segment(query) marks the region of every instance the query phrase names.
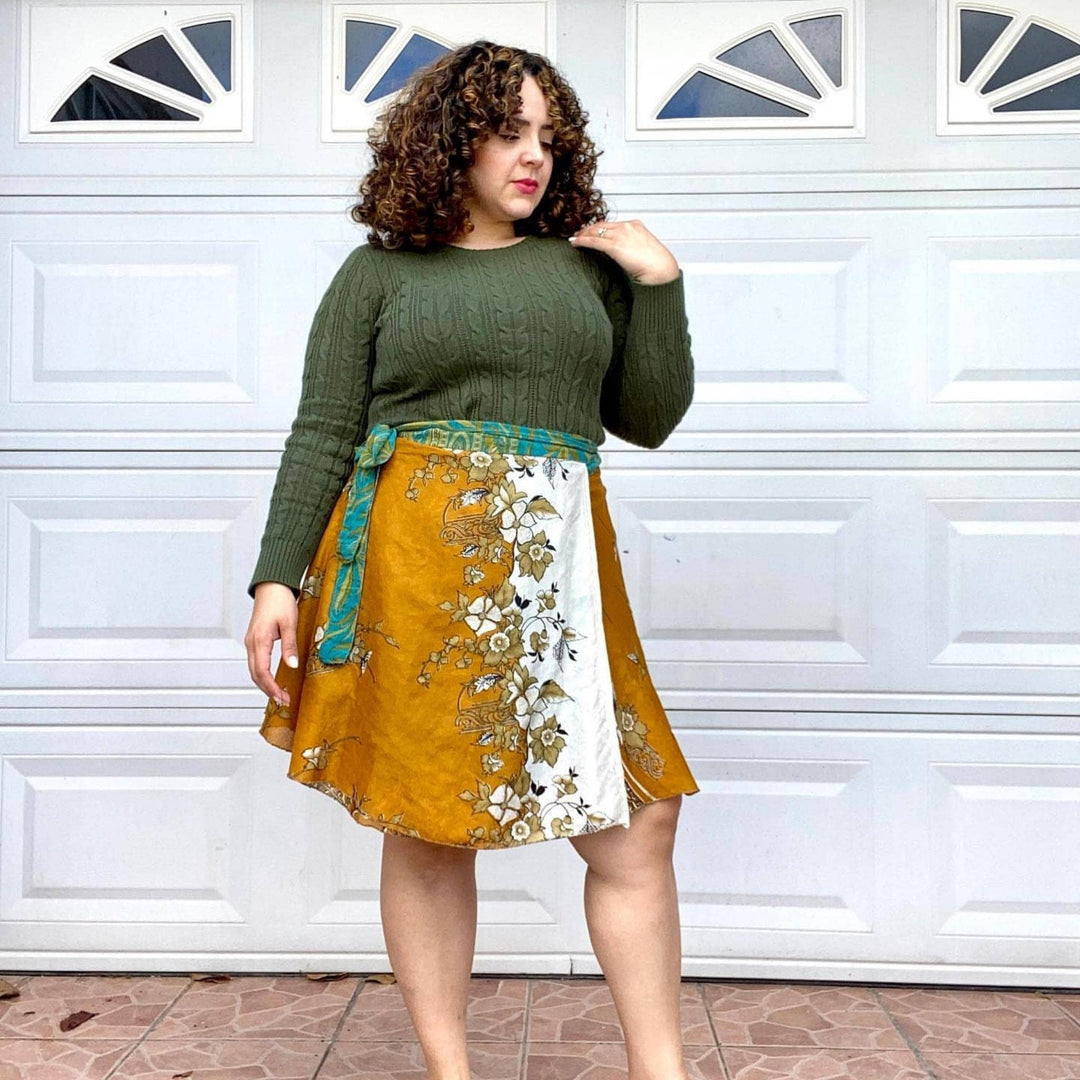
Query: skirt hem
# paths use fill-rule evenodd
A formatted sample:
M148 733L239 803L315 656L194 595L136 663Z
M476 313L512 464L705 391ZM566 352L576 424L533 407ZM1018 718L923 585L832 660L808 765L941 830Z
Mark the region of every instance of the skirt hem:
M483 431L484 447L433 445L405 437L393 439L394 453L378 460L377 481L359 497L356 485L368 474L366 448L335 504L297 597L297 668L278 662L277 683L290 694L289 706L268 702L261 731L266 742L292 754L286 776L333 797L358 823L454 847L499 849L628 826L630 813L645 803L699 791L648 673L620 565L619 549L600 472L573 456L521 453L517 441Z
M427 835L401 820L400 814L390 819L371 814L359 807L348 803L357 801L355 796L348 796L336 786L326 781L313 778L307 779L300 773L287 772L287 778L303 786L320 792L346 808L352 819L358 824L374 828L381 832L406 836L442 846L476 850L506 850L546 841L564 839L600 832L617 827L618 823L552 837L541 832L526 840L497 843L486 841L460 843ZM695 786L691 789L685 789L655 796L645 797L636 793L629 800L629 812L630 816L645 805L684 795L699 794L700 788ZM282 745L264 730L259 733L270 745L288 752L290 748Z

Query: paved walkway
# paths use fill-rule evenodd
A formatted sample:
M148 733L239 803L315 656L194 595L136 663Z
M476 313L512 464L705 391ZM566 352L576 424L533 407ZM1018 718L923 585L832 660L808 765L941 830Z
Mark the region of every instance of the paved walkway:
M0 1000L0 1080L424 1080L423 1059L397 986L385 976L238 976L1 975L19 994ZM846 984L683 981L682 1012L685 1059L691 1080L1080 1080L1080 992L994 990ZM472 1080L625 1080L623 1036L606 983L600 978L507 978L474 976L468 1016Z

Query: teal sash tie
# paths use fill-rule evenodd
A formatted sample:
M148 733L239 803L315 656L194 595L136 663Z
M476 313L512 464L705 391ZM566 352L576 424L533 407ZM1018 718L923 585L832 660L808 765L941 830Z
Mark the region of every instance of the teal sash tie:
M337 545L339 563L331 593L325 630L317 649L320 660L327 666L348 661L355 637L366 559L370 511L380 467L394 452L398 432L402 432L409 440L450 449L498 450L504 453L526 456L559 456L584 461L590 473L600 467L600 454L593 440L570 433L493 421L442 420L407 422L394 427L378 422L354 453L354 470L349 484L345 510Z

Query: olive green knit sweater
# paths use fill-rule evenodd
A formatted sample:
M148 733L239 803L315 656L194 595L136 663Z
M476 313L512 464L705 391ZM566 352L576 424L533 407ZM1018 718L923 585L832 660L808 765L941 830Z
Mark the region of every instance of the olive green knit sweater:
M444 245L426 253L389 251L361 244L348 255L320 300L308 337L298 410L278 468L259 556L247 592L266 579L288 584L296 594L338 497L352 470L354 450L374 425L433 419L484 419L574 433L602 444L606 429L634 446L660 447L689 408L695 384L682 276L658 286L631 281L616 261L594 249L578 248L562 237L528 237L495 249L470 249Z

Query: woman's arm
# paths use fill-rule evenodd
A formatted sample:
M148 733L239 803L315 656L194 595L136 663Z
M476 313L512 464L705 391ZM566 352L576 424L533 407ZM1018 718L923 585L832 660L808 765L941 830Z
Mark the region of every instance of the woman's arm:
M604 293L604 303L613 327L613 357L602 384L600 410L603 427L631 444L655 449L665 441L688 410L694 394L694 369L685 303L683 273L663 284L647 285L632 280L613 259L605 258L608 285Z
M371 394L369 373L373 360L374 323L378 317L381 293L373 262L374 252L365 244L353 250L333 277L318 306L307 340L301 393L296 416L285 444L271 497L258 560L247 592L253 599L256 584L269 580L287 584L298 597L303 575L317 547L336 500L351 472L355 447L364 437Z

